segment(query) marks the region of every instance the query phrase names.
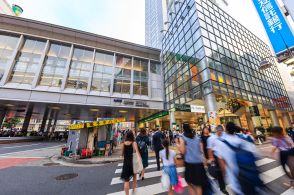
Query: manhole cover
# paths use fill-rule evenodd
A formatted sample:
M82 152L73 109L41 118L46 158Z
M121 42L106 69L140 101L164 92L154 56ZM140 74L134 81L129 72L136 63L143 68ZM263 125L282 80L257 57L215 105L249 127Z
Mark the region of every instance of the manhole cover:
M72 179L78 176L78 174L76 173L68 173L70 174L66 174L60 175L54 178L57 180L67 180Z
M47 164L43 164L43 166L52 166L61 165L58 163L45 163Z

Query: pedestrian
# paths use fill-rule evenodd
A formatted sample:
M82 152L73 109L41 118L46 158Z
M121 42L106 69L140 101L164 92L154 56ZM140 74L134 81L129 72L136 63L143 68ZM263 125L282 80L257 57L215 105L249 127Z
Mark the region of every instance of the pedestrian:
M226 125L226 134L221 137L221 141L217 142L214 148L215 153L218 155L218 161L220 168L221 166L222 171L225 176L226 182L235 194L241 195L245 195L249 194L251 195L255 195L259 194L257 190L262 190L263 186L263 182L261 181L259 176L259 172L255 163L256 159L255 155L256 151L255 145L238 137L235 133L238 128L233 122L228 122Z
M209 168L214 166L214 171L215 177L218 181L219 186L222 193L226 195L228 195L229 194L226 189L225 181L220 166L218 162L219 158L219 155L215 147L217 146L217 142L221 142L220 141L224 135L224 130L223 126L219 125L216 127L216 131L215 135L210 136L207 141L208 156L209 158L208 162L209 166L208 170L210 170Z
M273 136L272 140L272 144L274 147L272 151L272 155L274 155L275 151L278 150L279 150L280 163L281 163L283 169L287 175L291 179L293 180L294 178L294 153L293 142L289 136L285 135L282 128L278 126L272 128L272 132ZM290 171L289 173L286 169L286 165L289 167ZM293 184L293 181L290 182Z
M147 137L146 130L142 128L139 134L136 138L136 142L138 146L140 153L140 154L142 158L143 169L140 175L141 179L144 180L144 176L145 168L148 167L148 146L150 145L150 141L148 135Z
M134 175L133 164L133 152L135 152L139 154L139 150L137 145L135 141L134 135L132 131L128 131L126 134L124 144L123 142L122 146L123 166L121 175L121 179L124 180L124 190L126 195L129 195L129 190L130 186L129 183L131 178L133 178L133 192L137 191L136 190L137 184L137 178L135 173Z
M200 142L199 138L195 136L189 124L185 123L183 126L184 133L177 144L179 152L184 156L185 171L184 176L186 181L188 185L188 190L190 195L196 195L194 194L200 195L203 193L203 189L208 186L208 179L205 170L203 162L203 158L202 158Z
M206 160L208 160L208 154L207 145L207 141L210 136L210 131L208 127L204 127L201 134L201 147L204 154Z
M172 150L169 149L169 145L170 143L168 139L166 139L163 141L163 145L164 149L160 151L160 158L162 162L163 166L163 172L169 176L170 186L168 190L168 195L173 195L174 192L173 187L177 185L178 183L178 179L177 172L175 164L176 152Z
M157 128L155 133L154 134L152 140L154 141L152 142L154 151L156 156L157 168L158 172L160 169L160 164L159 151L163 149L162 145L162 141L163 141L165 137L163 133L161 132L159 128Z

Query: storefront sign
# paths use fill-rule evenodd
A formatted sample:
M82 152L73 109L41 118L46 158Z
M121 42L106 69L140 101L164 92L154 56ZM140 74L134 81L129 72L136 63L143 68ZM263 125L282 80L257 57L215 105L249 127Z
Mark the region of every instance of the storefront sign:
M121 103L122 103L122 99L114 99L114 102Z
M127 120L124 118L118 118L116 119L106 120L102 120L90 122L78 124L75 124L69 125L69 129L72 130L82 129L86 127L88 128L102 126L106 125L113 124L121 122L125 122Z
M146 101L136 101L136 106L139 107L149 107L149 106Z
M287 50L292 49L290 48L294 49L294 36L283 14L280 9L278 4L276 0L253 0L253 2L266 31L269 38L271 42L273 48L275 52L278 57L288 52Z
M175 111L190 112L191 112L191 106L186 104L175 104L174 109L175 107Z
M139 121L139 123L143 123L154 120L158 118L165 117L163 116L169 115L169 112L167 111L162 111L160 112L159 112L143 119Z
M191 112L200 113L205 113L205 107L204 106L194 105L190 105L191 107Z
M72 130L76 130L85 128L85 123L82 123L78 124L73 124L69 125L69 129Z

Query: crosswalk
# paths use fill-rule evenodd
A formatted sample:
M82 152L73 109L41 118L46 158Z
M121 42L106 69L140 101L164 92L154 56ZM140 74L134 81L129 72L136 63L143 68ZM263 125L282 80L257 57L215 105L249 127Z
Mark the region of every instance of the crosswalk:
M294 194L294 189L287 185L288 180L285 175L284 171L277 161L269 158L263 158L257 161L256 160L256 165L260 168L261 172L261 177L265 184L272 190L273 190L273 194L290 195ZM162 171L157 171L156 160L154 159L149 159L149 165L145 171L145 181L138 180L137 194L142 195L148 195L163 194L166 192L162 188L160 181L160 176L161 178ZM124 195L123 186L123 182L120 178L121 173L123 164L122 163L118 163L112 179L111 180L110 185L114 191L107 195ZM180 167L176 169L181 176L184 171L184 167ZM186 186L185 180L183 179L184 186ZM183 193L187 195L187 192Z

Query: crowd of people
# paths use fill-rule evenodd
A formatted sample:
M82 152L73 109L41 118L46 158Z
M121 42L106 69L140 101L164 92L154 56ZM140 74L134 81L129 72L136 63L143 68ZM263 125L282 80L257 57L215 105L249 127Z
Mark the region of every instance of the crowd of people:
M214 194L216 189L225 194L229 194L227 190L227 185L236 195L259 194L267 194L269 189L266 188L261 180L259 170L255 163L259 156L254 143L254 139L251 134L243 130L232 122L228 122L225 127L218 125L212 134L210 126L205 126L199 136L187 123L182 125L183 132L161 131L158 127L156 131L148 132L143 128L136 137L134 132L129 130L125 133L122 145L123 167L121 177L124 182L124 189L126 194L129 195L129 182L133 177L133 191L136 192L137 180L137 175L134 171L133 153L139 154L143 166L139 176L144 181L144 170L148 165L148 147L152 148L156 156L157 170L161 170L160 163L163 165L162 169L164 174L168 175L169 179L169 186L167 190L169 195L173 194L175 188L180 181L176 168L182 159L185 169L184 178L188 186L189 195ZM272 143L274 147L272 154L278 150L282 167L290 179L293 179L294 171L294 152L292 139L285 133L281 127L272 127L273 136ZM212 181L211 176L218 182ZM217 183L218 189L213 187ZM286 170L287 165L290 171ZM172 150L170 145L174 145Z

